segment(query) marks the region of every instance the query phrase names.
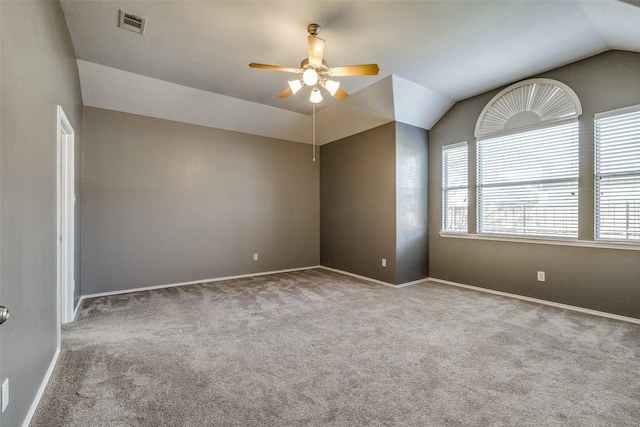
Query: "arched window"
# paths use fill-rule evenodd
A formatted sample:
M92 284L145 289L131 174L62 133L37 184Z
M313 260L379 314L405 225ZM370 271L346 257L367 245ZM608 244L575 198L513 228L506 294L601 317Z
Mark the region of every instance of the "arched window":
M548 79L530 79L507 87L492 99L483 110L476 125L475 135L477 139L477 214L478 233L538 237L578 238L578 183L579 167L578 118L583 112L576 93L563 83Z

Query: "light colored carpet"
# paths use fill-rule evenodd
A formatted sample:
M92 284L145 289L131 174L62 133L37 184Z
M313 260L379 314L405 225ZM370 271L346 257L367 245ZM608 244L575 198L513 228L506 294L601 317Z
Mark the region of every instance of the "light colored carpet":
M397 290L321 269L310 270L97 298L85 301L76 321L63 328L63 344L59 362L31 425L38 426L482 426L497 425L522 426L638 426L640 419L640 326L428 282Z

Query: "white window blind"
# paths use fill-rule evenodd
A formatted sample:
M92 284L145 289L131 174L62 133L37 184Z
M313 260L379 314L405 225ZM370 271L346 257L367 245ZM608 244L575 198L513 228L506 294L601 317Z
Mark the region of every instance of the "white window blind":
M595 209L596 226L595 238L601 240L614 240L630 242L640 242L640 106L620 113L596 115L595 126Z
M540 237L578 238L578 183L579 167L578 120L567 123L480 140L477 147L477 159L478 233Z
M442 192L443 222L442 227L443 231L458 232L468 232L468 157L467 142L455 144L442 147Z

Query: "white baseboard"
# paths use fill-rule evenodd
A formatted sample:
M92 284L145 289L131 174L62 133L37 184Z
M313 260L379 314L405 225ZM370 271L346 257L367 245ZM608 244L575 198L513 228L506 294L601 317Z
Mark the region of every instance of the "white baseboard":
M43 380L40 386L32 404L22 425L22 427L29 427L29 423L30 424L43 395L46 388L52 375L58 360L60 353L60 347L57 347L51 362Z
M410 286L427 282L430 279L428 278L424 278L422 279L421 279L396 285L393 287L400 288Z
M571 305L514 294L460 283L431 277L401 284L396 285L348 272L324 266L320 266L319 268L358 278L387 286L397 288L414 285L422 283L433 282L444 284L496 295L517 299L548 306L582 313L636 324L640 324L640 319L599 311Z
M97 297L118 295L143 291L154 290L172 287L176 287L197 284L215 282L243 278L290 272L308 270L318 268L321 266L310 266L298 268L271 271L254 273L232 276L221 277L185 282L144 287L100 293L90 294L82 296L77 306L80 307L83 300Z
M79 301L74 314L74 319L82 303L85 299L151 290L173 287L243 278L306 270L319 268L394 288L399 288L424 283L429 281L478 291L531 302L554 307L583 313L627 322L636 324L640 324L640 319L569 305L495 290L460 283L431 277L397 285L349 272L325 266L317 265L313 266L255 273L193 281L161 285L93 294L83 295Z
M324 266L319 266L319 268L334 272L345 275L357 278L375 283L390 287L397 287L396 285L386 282L353 273L352 273L345 271Z
M364 280L372 282L386 286L396 288L400 288L417 284L425 282L429 280L429 278L426 278L404 283L397 285L375 279L349 272L329 267L323 266L319 266L319 268L350 276L358 278Z
M612 319L636 324L640 324L640 319L599 311L571 305L545 300L519 295L470 285L441 279L429 278L429 281L473 290L526 301L562 309L569 310L586 314Z
M76 305L74 309L73 317L72 318L72 322L76 320L77 315L82 303L82 297L80 297L77 304Z

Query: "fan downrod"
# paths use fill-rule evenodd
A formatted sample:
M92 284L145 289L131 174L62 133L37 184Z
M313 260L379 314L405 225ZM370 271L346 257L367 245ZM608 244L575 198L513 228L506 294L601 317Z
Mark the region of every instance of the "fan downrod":
M307 28L309 35L313 36L317 36L319 33L321 29L321 27L319 24L311 23L313 24L309 24Z

